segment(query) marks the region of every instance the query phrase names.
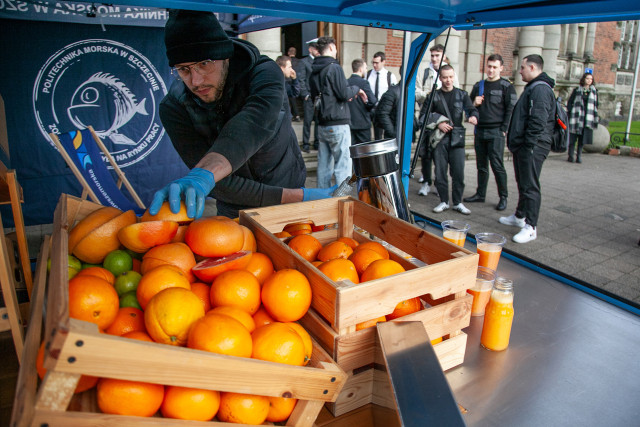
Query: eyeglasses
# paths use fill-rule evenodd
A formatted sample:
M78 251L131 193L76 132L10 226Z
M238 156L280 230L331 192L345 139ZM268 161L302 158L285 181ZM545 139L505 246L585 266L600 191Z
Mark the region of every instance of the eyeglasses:
M187 79L191 77L192 69L196 72L201 75L207 75L212 73L215 69L214 65L216 61L208 59L203 61L193 63L171 68L171 74L179 78L183 79Z

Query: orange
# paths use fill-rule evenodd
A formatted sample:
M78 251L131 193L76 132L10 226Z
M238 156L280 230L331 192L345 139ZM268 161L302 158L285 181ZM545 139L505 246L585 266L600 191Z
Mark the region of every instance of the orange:
M177 233L178 223L173 221L147 221L129 225L119 230L118 234L118 238L123 245L132 251L139 253L143 253L155 246L170 243Z
M257 243L254 235L252 231L248 228L242 225L239 225L242 229L244 237L244 242L242 247L241 250L245 251L243 250L254 252L257 250Z
M283 231L281 232L274 233L274 236L278 238L285 238L293 236L288 232Z
M161 413L165 418L169 418L200 421L209 421L215 416L218 411L220 404L220 394L218 391L174 386L166 386L164 398L161 408Z
M252 358L297 366L303 366L305 362L305 357L306 353L303 339L297 331L287 324L275 322L256 329L251 336L253 344Z
M349 280L355 284L360 282L358 274L354 263L347 259L339 258L335 258L322 263L318 268L323 273L328 277L335 282L345 280Z
M229 422L242 424L257 425L264 423L269 411L269 401L267 397L254 395L226 392L221 392L220 397L220 407L216 418L223 422Z
M372 327L378 324L377 323L383 322L387 321L385 316L381 316L381 317L363 322L356 324L356 331L357 331L371 327Z
M101 378L98 383L97 388L97 402L100 409L104 414L128 415L146 417L150 417L156 413L161 406L164 396L164 386L157 384L108 378Z
M112 324L116 317L119 307L119 299L117 293L112 285L107 281L94 276L77 276L69 281L69 316L73 318L86 321L97 324L100 330L104 330Z
M275 321L268 313L262 305L258 310L253 316L253 319L255 323L255 327L257 328L264 325L275 322Z
M99 378L97 377L85 375L81 375L79 379L78 383L73 393L80 393L90 389L94 387L97 383ZM44 367L45 347L45 342L43 341L40 346L37 354L36 363L36 370L38 375L41 380L43 379L47 371Z
M290 248L295 252L299 254L302 258L310 262L315 260L317 256L319 251L322 249L322 245L318 239L308 234L301 234L294 237L287 243Z
M132 271L134 271L141 274L141 261L135 258L133 258L132 261Z
M383 259L383 257L380 253L370 249L364 249L356 250L350 255L348 259L353 262L354 265L359 276L361 276L364 271L369 265L372 262L379 259Z
M256 329L256 324L253 318L249 313L245 311L240 308L232 306L220 306L212 309L208 312L206 314L214 313L226 315L233 318L237 320L251 333Z
M141 222L152 221L174 221L182 224L186 223L190 223L194 219L187 216L187 210L184 201L180 201L180 209L178 213L173 213L170 208L169 202L165 201L162 205L157 214L153 216L149 214L149 210L147 209L140 219Z
M382 255L384 259L389 259L389 253L387 249L381 244L379 242L373 241L367 241L369 242L364 242L359 244L354 250L370 249L375 251Z
M332 259L339 258L348 258L352 254L353 250L350 246L343 242L338 241L334 241L327 244L319 251L317 255L317 259L324 262Z
M145 332L146 328L144 322L144 315L142 310L132 307L123 307L118 310L115 320L105 331L108 334L120 336L129 332L136 331Z
M188 225L179 225L177 231L175 235L171 241L171 243L177 243L179 242L184 243L184 239L186 234L186 230L188 229Z
M324 262L321 261L313 261L312 264L314 266L317 268L318 267Z
M145 325L148 333L156 342L180 346L184 346L187 341L190 328L196 321L205 315L201 300L191 291L183 288L175 287L162 290L151 299L144 313Z
M431 340L431 344L434 345L435 345L443 341L443 339L444 338L441 337Z
M185 237L185 241L194 253L206 257L219 257L228 255L241 250L244 244L244 233L240 225L227 218L212 217L198 219L192 222L186 232Z
M287 420L293 411L297 403L297 399L293 398L289 398L275 397L268 396L269 404L269 411L266 418L266 421L275 422L283 422Z
M144 311L151 298L161 291L168 288L177 287L190 290L191 286L189 281L181 269L172 265L161 265L143 274L138 284L136 291L136 295L139 303Z
M123 334L122 337L134 339L141 340L141 341L154 342L152 338L145 332L139 331L134 331Z
M68 240L68 247L69 253L72 253L78 243L92 231L123 213L122 211L114 207L103 207L92 212L80 221L70 230Z
M372 262L362 274L361 277L361 282L372 280L400 273L406 270L397 262L392 260L386 259L381 259Z
M133 210L122 213L91 231L74 246L73 253L77 258L87 263L98 264L102 262L108 253L119 248L120 244L117 235L120 229L128 225L136 223L136 216Z
M219 275L213 282L211 286L210 297L212 307L225 306L234 306L242 309L253 315L258 309L260 305L260 285L257 278L252 274L245 270L230 270Z
M304 365L307 365L310 361L312 356L313 348L313 343L311 337L307 331L299 323L293 322L287 322L286 324L295 330L301 338L302 338L305 350L305 358Z
M353 249L355 249L355 247L359 245L359 242L358 242L352 238L343 236L338 238L337 241L340 241L345 243Z
M210 294L210 286L204 283L198 282L194 282L196 283L191 283L191 290L202 302L205 313L211 309Z
M244 269L249 263L254 253L245 249L226 256L209 258L204 259L195 265L192 269L192 273L200 280L206 283L210 283L222 273L226 271Z
M274 273L267 279L262 288L261 295L263 305L271 317L280 322L287 322L296 321L303 317L310 307L312 296L311 287L307 278L301 272L291 269L283 269Z
M308 234L312 232L312 227L313 221L303 221L305 222L294 223L288 224L283 227L283 232L287 232L294 236L302 234Z
M409 314L414 313L423 309L422 303L419 297L417 297L406 300L399 302L392 313L386 316L387 320L392 320Z
M244 269L252 273L258 280L261 286L265 282L268 277L274 272L274 267L272 262L270 258L266 255L262 253L258 252L254 252L250 259L248 265Z
M251 357L252 351L252 340L251 335L245 326L237 320L227 315L211 312L194 323L189 332L187 347L207 351L215 353L240 357Z
M148 251L143 257L141 268L141 275L161 265L168 264L176 266L182 270L191 283L197 280L190 270L197 264L193 253L189 247L183 243L168 243L170 244L156 246Z
M113 285L115 282L115 277L113 273L106 269L102 267L92 266L79 271L75 276L81 276L88 275L98 277L103 279Z

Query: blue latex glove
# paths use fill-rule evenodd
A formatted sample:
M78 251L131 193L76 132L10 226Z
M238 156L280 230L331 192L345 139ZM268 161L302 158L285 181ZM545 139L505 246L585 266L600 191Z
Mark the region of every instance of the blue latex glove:
M329 188L303 188L303 201L308 201L324 199L333 197L332 195L339 186L337 184Z
M184 177L174 181L155 193L153 200L149 209L149 213L153 215L157 214L165 200L169 201L170 208L173 213L178 213L180 209L180 201L183 194L185 203L187 210L187 216L191 218L199 218L203 215L205 199L214 187L215 183L214 175L210 171L199 168L194 168Z

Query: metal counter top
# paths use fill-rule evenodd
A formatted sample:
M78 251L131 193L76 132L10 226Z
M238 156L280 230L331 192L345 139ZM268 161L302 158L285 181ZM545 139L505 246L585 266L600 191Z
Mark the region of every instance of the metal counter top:
M484 317L472 317L470 326L465 329L468 339L464 363L448 371L446 375L457 402L468 410L463 419L471 426L640 426L640 317L507 259L503 255L498 268L498 275L513 279L515 298L514 304L515 314L509 348L502 352L492 352L480 347L480 336Z

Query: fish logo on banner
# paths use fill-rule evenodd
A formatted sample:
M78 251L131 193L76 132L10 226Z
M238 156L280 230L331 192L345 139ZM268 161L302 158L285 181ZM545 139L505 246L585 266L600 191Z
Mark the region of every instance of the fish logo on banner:
M165 132L157 113L157 107L167 92L165 83L153 64L139 52L123 43L104 39L89 39L76 42L64 47L50 57L41 68L35 82L33 92L33 105L35 117L43 135L55 147L47 135L52 132L58 134L85 128L91 125L104 142L120 168L134 164L148 156L159 144Z

